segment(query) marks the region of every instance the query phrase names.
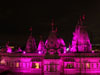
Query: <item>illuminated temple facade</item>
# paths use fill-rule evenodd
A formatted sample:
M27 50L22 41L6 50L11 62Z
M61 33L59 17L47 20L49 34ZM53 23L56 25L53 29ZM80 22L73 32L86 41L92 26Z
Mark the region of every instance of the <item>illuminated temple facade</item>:
M90 42L90 40L88 34L85 30L85 28L83 24L84 20L84 16L82 17L81 17L77 25L76 26L74 34L73 32L72 45L71 43L70 48L66 48L66 45L63 39L64 38L58 38L56 34L57 33L57 29L54 28L54 23L50 24L52 25L52 30L49 35L46 41L45 42L41 39L37 47L36 46L35 38L32 36L32 32L30 35L27 41L25 50L21 50L19 47L17 52L12 52L11 48L10 50L8 43L6 46L6 50L0 52L0 68L13 71L14 72L30 73L44 75L59 75L76 74L89 74L100 73L100 53L97 53L92 50L92 46Z

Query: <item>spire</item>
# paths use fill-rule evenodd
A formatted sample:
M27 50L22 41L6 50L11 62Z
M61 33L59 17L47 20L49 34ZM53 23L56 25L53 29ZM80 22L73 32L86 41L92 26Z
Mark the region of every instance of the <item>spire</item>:
M84 14L81 16L80 17L78 21L78 25L83 25L85 18L85 14Z
M9 45L9 41L7 41L6 45Z
M57 32L57 26L55 30L54 26L55 24L54 25L54 20L53 18L51 24L52 28L52 32Z
M92 48L88 35L88 34L85 28L87 26L82 26L85 25L85 21L84 23L85 19L85 14L82 15L82 17L81 15L77 26L76 27L75 32L73 34L72 46L71 51L74 52L89 52Z
M40 35L40 40L42 40L42 35Z
M12 53L12 50L9 46L9 40L6 44L7 53Z
M78 21L78 25L82 25L82 22L81 15Z
M26 52L35 52L36 48L35 38L32 36L32 27L30 27L29 30L31 32L27 41L26 46Z
M42 39L42 36L40 34L40 41L38 45L38 49L37 49L39 54L40 54L44 53L44 49L45 49L44 43Z
M52 29L52 33L54 29L54 20L53 18L51 23Z
M55 31L57 32L57 26Z
M32 25L29 29L29 30L32 36Z
M83 14L82 19L85 20L85 14Z

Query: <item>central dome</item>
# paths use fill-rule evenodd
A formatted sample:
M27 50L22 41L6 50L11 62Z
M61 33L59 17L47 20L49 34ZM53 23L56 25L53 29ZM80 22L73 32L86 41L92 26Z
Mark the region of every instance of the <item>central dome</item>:
M48 38L45 43L45 46L48 52L53 54L57 52L58 53L65 53L66 51L66 47L63 39L62 38L58 38L56 32L57 31L53 31L49 34Z

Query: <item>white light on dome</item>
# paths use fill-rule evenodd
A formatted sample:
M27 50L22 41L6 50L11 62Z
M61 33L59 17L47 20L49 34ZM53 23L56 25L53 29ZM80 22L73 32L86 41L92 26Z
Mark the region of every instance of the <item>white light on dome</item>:
M69 51L69 48L66 48L67 51Z

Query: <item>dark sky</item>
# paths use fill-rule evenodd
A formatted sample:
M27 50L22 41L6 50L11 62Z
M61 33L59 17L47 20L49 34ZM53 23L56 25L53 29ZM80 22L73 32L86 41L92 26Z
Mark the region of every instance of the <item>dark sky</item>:
M80 15L81 16L84 12L86 15L86 24L89 35L90 38L92 43L100 43L100 7L100 1L98 0L93 0L95 1L89 0L73 0L59 1L55 1L49 0L51 1L46 1L40 0L42 1L37 1L37 2L33 0L32 1L26 0L28 1L22 0L24 1L20 0L7 0L9 1L0 2L0 44L4 44L9 40L11 43L16 44L23 45L25 44L29 34L29 29L31 25L33 29L33 35L35 38L37 43L38 43L40 36L41 35L42 35L44 40L46 40L51 29L50 23L53 18L55 22L55 24L58 28L58 32L59 36L63 38L67 44L72 41L72 33L74 30Z

